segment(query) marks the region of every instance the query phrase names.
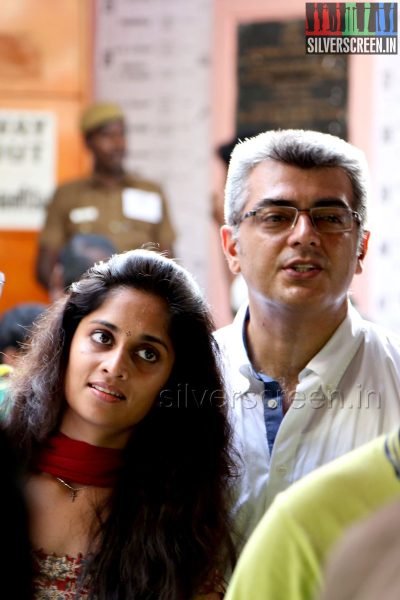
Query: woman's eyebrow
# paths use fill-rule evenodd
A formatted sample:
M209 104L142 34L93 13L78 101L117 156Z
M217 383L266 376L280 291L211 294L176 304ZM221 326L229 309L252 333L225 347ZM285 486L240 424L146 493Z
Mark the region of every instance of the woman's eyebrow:
M148 334L144 334L140 337L142 337L143 341L151 342L161 344L168 352L170 349L166 343L160 338L159 337Z
M120 330L119 329L116 325L104 320L98 319L94 319L90 321L90 324L98 324L106 327L116 332Z

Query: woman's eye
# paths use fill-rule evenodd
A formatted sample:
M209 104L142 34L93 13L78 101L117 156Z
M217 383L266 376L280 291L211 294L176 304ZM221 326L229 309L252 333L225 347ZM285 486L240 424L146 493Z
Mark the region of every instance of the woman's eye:
M144 348L137 351L138 356L144 360L148 362L149 362L153 363L157 361L159 357L157 352L149 348Z
M109 334L103 331L96 331L91 334L91 339L97 343L104 345L108 345L111 344L111 338Z

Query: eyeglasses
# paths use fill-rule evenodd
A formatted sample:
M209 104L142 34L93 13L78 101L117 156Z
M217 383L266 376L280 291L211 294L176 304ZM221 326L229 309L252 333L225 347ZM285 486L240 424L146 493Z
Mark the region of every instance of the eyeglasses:
M269 233L279 233L295 227L300 213L308 213L312 224L315 230L319 233L340 233L352 230L354 221L358 224L362 223L359 213L343 206L317 207L306 209L300 209L290 206L281 206L271 205L248 211L236 222L237 227L247 218L254 217L257 225Z

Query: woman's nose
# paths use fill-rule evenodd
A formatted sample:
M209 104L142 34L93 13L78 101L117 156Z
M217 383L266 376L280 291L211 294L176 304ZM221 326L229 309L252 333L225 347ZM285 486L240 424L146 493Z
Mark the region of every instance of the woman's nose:
M128 370L127 359L123 350L116 349L113 351L109 351L106 357L103 362L102 369L106 372L114 377L119 378L126 378Z

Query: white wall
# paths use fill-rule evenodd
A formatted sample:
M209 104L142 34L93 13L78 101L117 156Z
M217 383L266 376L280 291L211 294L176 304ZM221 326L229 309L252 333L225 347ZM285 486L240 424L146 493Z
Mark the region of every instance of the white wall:
M175 250L177 256L192 272L203 287L207 285L210 199L211 195L210 172L210 127L211 93L210 89L212 0L97 0L96 10L95 63L95 98L119 102L127 114L129 151L127 162L128 168L160 183L166 192L170 203L173 220L179 235Z

